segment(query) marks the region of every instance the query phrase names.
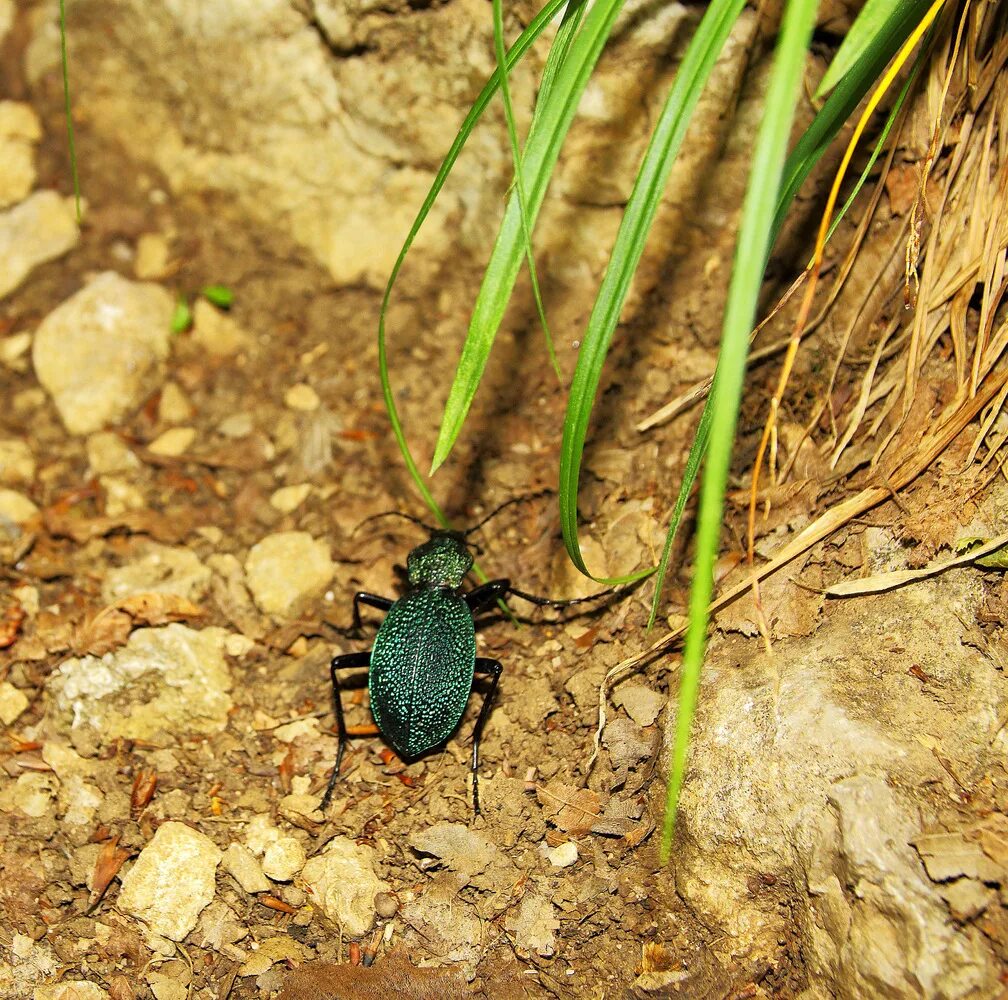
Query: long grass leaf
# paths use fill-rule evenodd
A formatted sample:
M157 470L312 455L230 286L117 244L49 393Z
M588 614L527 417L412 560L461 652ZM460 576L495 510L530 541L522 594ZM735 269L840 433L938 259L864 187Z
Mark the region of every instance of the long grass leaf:
M536 111L545 106L559 70L565 61L587 8L587 0L570 0L564 12L542 73L536 107Z
M435 501L416 463L408 444L398 411L389 375L387 354L386 319L393 288L407 256L422 226L465 144L499 86L502 75L498 68L489 78L467 114L427 193L394 264L385 288L379 315L378 332L378 350L379 372L384 401L393 433L408 471L425 503L443 526L447 526L447 519ZM517 64L567 0L548 0L545 5L515 41L507 54L506 65L509 71Z
M904 0L867 0L846 33L814 95L815 100L821 100L857 61L879 33L892 18L897 7Z
M701 668L706 647L709 606L712 594L714 566L719 546L725 492L745 372L749 333L754 321L760 288L773 232L773 210L781 183L786 150L817 6L816 0L790 0L786 7L754 151L752 171L746 193L724 319L715 400L710 429L710 438L701 489L693 580L689 605L689 624L684 647L678 707L661 847L662 859L668 857L685 767L692 719L695 712Z
M60 48L65 115L70 163L74 190L76 217L79 225L82 219L80 186L75 145L75 136L72 116L69 80L65 0L59 0L59 14Z
M511 195L475 304L469 329L445 408L431 468L432 473L445 460L458 436L482 376L493 341L502 319L523 259L521 212L516 194ZM583 92L624 0L597 0L588 12L539 114L535 117L526 144L522 164L523 179L528 197L527 209L529 223L534 225L561 148Z
M696 30L668 95L637 175L582 342L569 396L560 455L559 500L562 531L569 557L582 572L590 576L579 547L577 524L577 499L584 445L604 362L671 170L694 111L717 58L744 5L742 0L713 0Z

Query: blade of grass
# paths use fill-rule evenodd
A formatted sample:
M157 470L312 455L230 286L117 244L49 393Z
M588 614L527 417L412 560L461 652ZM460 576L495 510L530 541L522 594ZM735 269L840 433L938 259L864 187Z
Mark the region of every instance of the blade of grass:
M582 342L568 400L560 454L559 499L561 524L568 555L581 572L590 576L579 547L577 524L577 499L584 444L604 362L671 170L698 101L717 58L744 5L743 0L714 0L696 29L671 88L642 161L616 237L611 255Z
M815 100L821 100L857 61L869 46L873 39L892 17L902 0L867 0L844 37L814 95Z
M517 196L512 193L476 300L467 336L445 407L431 468L432 473L442 464L457 439L482 376L493 341L502 319L523 259L520 211ZM625 0L597 0L586 15L540 111L534 118L526 144L522 164L523 179L528 197L528 222L534 225L561 148L583 92Z
M562 379L552 336L549 329L541 296L532 246L526 196L521 171L521 155L509 85L503 34L503 12L501 0L493 0L492 5L494 44L501 84L500 88L513 163L515 186L518 196L525 254L528 265L531 285L539 319L544 333L548 353L558 381Z
M75 147L75 136L72 116L69 83L65 0L59 0L59 19L62 78L64 95L65 117L67 129L68 147L74 189L76 218L79 225L82 221L80 188Z
M397 408L388 370L386 324L386 318L393 288L407 256L419 231L444 185L465 144L499 86L502 76L498 68L491 76L480 92L463 122L431 185L393 266L384 293L379 314L378 333L379 372L384 401L393 433L408 471L425 503L443 527L447 527L448 522L429 490L409 447ZM506 64L508 71L516 65L547 26L566 0L549 0L515 41L507 54Z
M817 6L816 0L790 0L786 7L754 151L752 171L746 193L724 319L715 401L711 421L709 446L701 488L694 569L681 674L680 692L661 846L661 858L667 861L684 774L692 719L695 712L707 636L708 610L712 594L714 566L719 546L724 497L744 378L749 332L752 327L773 231L775 200L781 185L787 145Z

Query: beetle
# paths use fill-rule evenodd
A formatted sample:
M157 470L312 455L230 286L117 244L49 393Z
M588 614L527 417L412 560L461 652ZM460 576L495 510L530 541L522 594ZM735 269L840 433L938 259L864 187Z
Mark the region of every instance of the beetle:
M466 592L461 588L475 561L466 537L507 506L527 498L521 497L507 501L466 532L435 529L406 514L392 513L418 524L430 533L427 540L410 551L407 558L408 587L403 597L393 599L361 590L353 597L353 628L361 629L360 606L365 605L386 612L371 650L341 654L331 660L330 670L338 743L336 761L320 806L325 812L334 791L348 739L343 713L339 673L344 670L367 668L371 710L378 731L401 758L410 761L447 742L459 726L477 675L490 678L473 732L471 765L474 815L480 815L478 783L479 744L503 669L499 660L476 655L475 616L486 607L511 595L539 606L564 607L608 596L621 588L605 590L585 598L558 600L536 596L515 588L507 578L493 579Z

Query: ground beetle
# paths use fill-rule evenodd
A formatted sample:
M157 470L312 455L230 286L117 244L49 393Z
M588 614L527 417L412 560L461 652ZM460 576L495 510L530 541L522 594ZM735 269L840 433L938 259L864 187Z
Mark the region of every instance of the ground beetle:
M528 498L520 497L507 501L467 532L435 529L405 514L397 514L425 528L431 537L409 553L407 560L408 590L398 601L368 592L356 592L353 601L353 628L361 628L360 605L364 604L387 612L370 650L335 656L330 667L338 741L337 759L320 807L326 810L336 783L347 742L338 671L367 667L371 709L377 728L400 757L411 761L447 741L460 724L477 674L491 678L473 733L472 764L474 814L480 814L477 773L479 744L503 668L498 660L476 656L475 614L509 595L540 606L563 607L611 595L610 589L588 597L564 601L535 596L514 588L508 579L495 579L464 593L461 585L473 565L473 554L465 538L506 506Z

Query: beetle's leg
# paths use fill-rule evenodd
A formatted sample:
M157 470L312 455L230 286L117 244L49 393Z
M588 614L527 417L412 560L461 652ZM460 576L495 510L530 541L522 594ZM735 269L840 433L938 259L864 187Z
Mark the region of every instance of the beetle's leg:
M366 592L359 592L354 595L353 602L353 629L356 631L361 630L362 624L360 613L360 605L363 604L388 612L394 604L394 600L378 595Z
M470 610L474 615L484 607L506 597L511 591L510 580L501 578L488 581L463 596Z
M480 814L478 787L478 761L479 745L485 723L490 712L501 674L503 669L501 663L493 658L477 657L475 663L475 673L490 675L492 677L489 689L486 693L473 733L472 766L473 788L473 806L475 816ZM507 581L492 581L488 587L496 583L503 583L507 585Z
M370 665L371 651L364 651L345 654L332 658L330 669L335 717L338 739L338 746L335 764L321 803L322 812L326 810L339 775L341 763L347 743L347 737L341 700L341 694L337 671L344 669L366 667Z

